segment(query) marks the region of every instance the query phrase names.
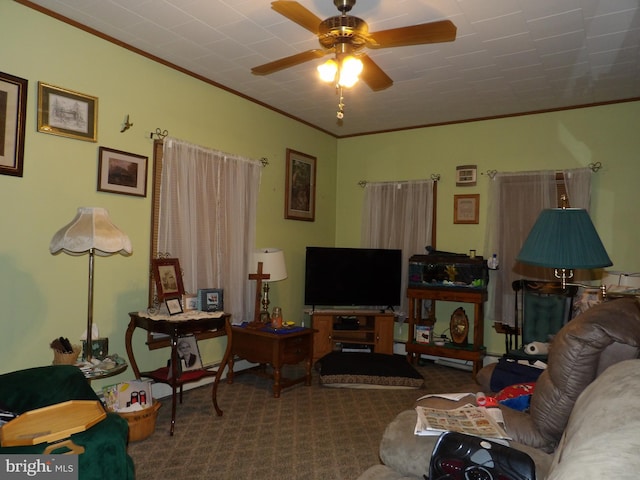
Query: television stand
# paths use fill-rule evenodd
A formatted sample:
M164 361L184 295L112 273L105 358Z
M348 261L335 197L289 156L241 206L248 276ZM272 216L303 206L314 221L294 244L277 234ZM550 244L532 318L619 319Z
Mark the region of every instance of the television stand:
M381 312L377 310L366 310L348 309L342 310L331 309L327 310L317 310L309 311L313 328L317 331L314 336L313 357L314 363L325 355L334 351L341 351L344 344L364 346L369 345L374 353L393 354L394 322L394 314L390 312Z

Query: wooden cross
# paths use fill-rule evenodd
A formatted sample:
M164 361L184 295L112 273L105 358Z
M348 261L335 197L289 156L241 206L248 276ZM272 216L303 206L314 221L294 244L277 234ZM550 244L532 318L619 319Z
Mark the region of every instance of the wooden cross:
M260 300L262 293L262 281L270 279L270 274L263 274L263 262L258 262L257 272L254 274L249 274L248 278L251 280L257 280L256 289L254 311L254 320L252 323L256 325L262 325L260 318L261 313L260 306Z

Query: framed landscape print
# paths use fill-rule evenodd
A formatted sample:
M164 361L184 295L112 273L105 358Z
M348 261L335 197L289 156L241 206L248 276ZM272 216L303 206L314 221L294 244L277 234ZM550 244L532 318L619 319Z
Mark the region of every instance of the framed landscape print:
M285 218L290 219L308 221L315 221L315 195L316 173L316 158L287 148L286 153L286 174L285 197Z
M97 190L107 192L146 197L148 157L125 152L104 147L99 147L98 185Z
M0 72L0 174L23 177L24 147L28 80L13 76L6 73Z
M38 82L38 131L40 132L93 142L97 142L97 122L98 98L70 90L40 82Z

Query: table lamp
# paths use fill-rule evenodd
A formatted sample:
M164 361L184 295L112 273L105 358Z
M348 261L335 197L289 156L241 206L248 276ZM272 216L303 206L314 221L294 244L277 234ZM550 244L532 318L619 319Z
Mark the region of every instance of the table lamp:
M269 276L264 278L263 284L262 301L262 309L260 313L260 321L266 323L270 321L270 317L268 309L269 305L269 283L283 280L287 278L287 273L284 255L282 250L275 248L264 248L255 251L253 264L257 266L260 263L262 263L262 273Z
M93 303L94 255L109 256L116 253L125 254L131 254L132 248L129 237L119 229L111 222L107 210L103 208L80 207L74 219L58 231L53 237L49 246L51 254L56 254L62 251L71 255L78 255L89 254L89 278L87 322L85 359L90 362L92 353Z
M516 258L517 261L536 266L553 268L555 277L561 280L563 290L567 285L567 280L573 278L575 269L595 269L611 266L612 263L586 210L575 208L556 208L543 210L535 223Z

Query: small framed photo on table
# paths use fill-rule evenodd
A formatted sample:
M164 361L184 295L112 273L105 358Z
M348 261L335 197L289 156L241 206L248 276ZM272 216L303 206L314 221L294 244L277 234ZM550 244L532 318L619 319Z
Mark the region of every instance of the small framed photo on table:
M182 307L185 312L198 310L198 299L197 295L193 294L184 294L182 297Z
M180 337L177 342L177 351L180 363L180 372L202 369L203 366L196 338L194 335L185 335L187 336Z
M183 313L183 309L179 297L173 297L171 298L165 298L165 303L167 307L168 311L170 315L174 315L178 314Z
M182 274L178 258L162 258L152 260L152 272L156 286L158 300L162 302L165 298L174 297L180 298L185 293L182 278Z
M223 311L223 289L200 289L198 293L198 309L205 312L210 312Z

